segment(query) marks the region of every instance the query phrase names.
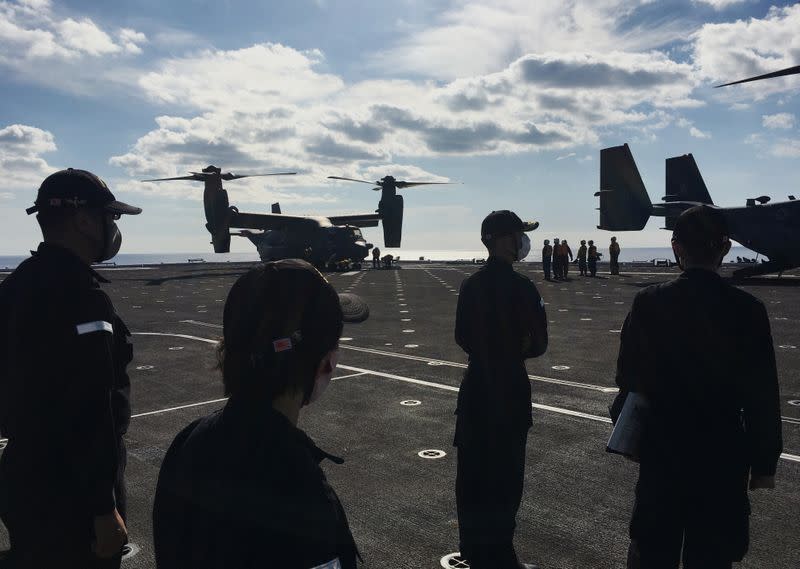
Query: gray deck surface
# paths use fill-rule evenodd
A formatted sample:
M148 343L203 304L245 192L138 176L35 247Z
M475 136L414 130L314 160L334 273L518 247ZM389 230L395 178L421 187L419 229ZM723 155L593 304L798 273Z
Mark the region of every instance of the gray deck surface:
M326 472L345 505L355 537L369 568L437 568L442 557L458 549L454 491L455 455L452 443L456 394L467 358L452 339L458 286L476 267L470 265L406 264L400 270L329 275L337 291L358 293L370 304L371 316L366 323L345 325L338 377L320 402L305 410L300 424L322 448L347 460L342 466L325 463ZM575 275L566 283L545 283L536 263L516 266L535 281L547 304L551 345L544 356L527 363L533 381L534 425L529 436L525 492L515 541L522 560L539 562L543 568L623 568L636 465L603 451L610 431L606 408L614 396L614 374L620 329L633 296L641 287L675 277L677 271L623 264L623 276L583 279ZM161 460L172 439L185 424L224 405L212 342L220 336L223 305L229 288L247 265L177 265L103 272L113 283L104 287L135 336L135 357L130 369L134 415L128 436L129 537L141 550L123 562L123 568L154 567L150 519L154 489ZM788 403L800 399L800 278L797 272L783 279L761 278L742 287L764 301L770 314L781 384L785 456L780 462L776 490L752 494L751 548L742 568L798 568L800 559L800 407ZM431 448L446 452L442 459L424 459L417 454ZM9 547L5 529L0 526L0 550ZM407 400L420 401L419 406L400 405Z

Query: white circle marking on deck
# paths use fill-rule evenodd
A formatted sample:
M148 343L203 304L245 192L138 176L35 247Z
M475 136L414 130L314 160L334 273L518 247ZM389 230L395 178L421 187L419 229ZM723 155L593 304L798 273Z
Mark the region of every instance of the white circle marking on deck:
M592 321L592 318L582 318L579 320L584 321Z
M182 346L174 346L167 348L171 351L179 351L184 349L184 347Z
M412 333L416 331L413 329L403 329L402 332L405 333Z
M417 406L421 404L421 401L417 400L405 400L400 402L401 405L406 406Z
M406 348L416 348L420 346L416 344L415 344L407 344L403 346Z
M800 407L800 400L789 400L788 403L789 405L796 406Z
M441 558L440 563L441 567L445 569L469 569L470 565L462 558L460 552L456 552L447 555Z
M154 368L154 366L150 365L141 365L136 367L136 370L142 370L142 371L146 370L150 370Z
M617 329L610 329L609 332L614 333L621 333L621 330Z
M779 348L786 349L796 349L796 346L794 345L786 344L784 345L779 345Z
M438 459L442 458L446 456L446 452L436 449L426 449L428 450L423 450L418 453L419 457L427 459Z
M351 337L342 337L341 336L340 341L351 341L354 339Z
M129 543L124 546L122 550L123 554L122 557L122 561L129 559L137 555L140 551L140 547L133 543Z
M569 370L570 368L570 366L562 365L555 365L550 368L557 371L562 371Z

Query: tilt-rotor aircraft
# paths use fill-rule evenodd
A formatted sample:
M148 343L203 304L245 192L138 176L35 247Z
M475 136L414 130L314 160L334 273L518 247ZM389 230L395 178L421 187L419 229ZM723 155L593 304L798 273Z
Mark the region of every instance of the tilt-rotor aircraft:
M783 271L800 266L800 248L796 247L800 236L800 201L792 195L787 196L789 201L771 203L771 197L764 195L747 199L744 207L720 207L714 206L692 154L666 159L666 185L663 203L652 204L640 176L627 144L601 150L600 191L594 195L600 197L600 229L619 231L643 229L650 216L662 216L666 218L665 229L672 230L678 214L695 205L706 204L723 212L729 228L731 238L752 250L768 257L768 262L734 271L734 277L738 278ZM715 86L724 87L768 79L800 74L800 65Z
M722 212L726 220L732 239L767 257L768 261L735 271L733 276L739 278L783 271L800 266L800 247L796 246L800 238L800 201L790 194L788 201L771 203L771 197L763 196L747 199L744 207L721 207L714 205L692 154L666 159L666 182L663 202L654 204L650 200L628 145L619 146L602 149L600 163L600 191L594 194L600 198L600 220L599 229L615 231L637 231L643 229L651 215L665 217L665 229L672 230L679 214L693 206L705 204Z
M211 235L213 248L216 253L230 252L231 235L247 237L256 247L262 260L269 261L290 258L303 258L320 268L333 268L347 263L358 267L373 246L366 242L360 230L364 227L376 227L382 221L386 247L399 247L401 242L403 206L402 196L396 195L396 189L429 182L397 182L386 186L377 213L330 216L300 216L282 214L279 204L274 203L270 214L245 213L230 205L227 192L221 182L256 176L292 175L296 172L282 172L267 174L236 175L210 165L199 172L193 172L188 176L143 180L149 182L180 180L202 181L204 185L204 205L207 229Z

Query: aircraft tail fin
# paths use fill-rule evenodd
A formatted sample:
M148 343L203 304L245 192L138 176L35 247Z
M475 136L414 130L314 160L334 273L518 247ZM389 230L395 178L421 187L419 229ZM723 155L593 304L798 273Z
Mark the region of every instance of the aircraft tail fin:
M664 201L668 203L677 201L686 202L695 202L705 204L714 204L692 154L666 159L666 177ZM665 217L665 229L673 229L678 214L674 213Z
M271 204L271 213L276 214L280 214L282 213L280 205L278 202Z
M599 229L619 231L640 230L644 228L652 212L652 203L648 195L628 145L601 149L600 180L600 190L595 195L600 197L600 220Z

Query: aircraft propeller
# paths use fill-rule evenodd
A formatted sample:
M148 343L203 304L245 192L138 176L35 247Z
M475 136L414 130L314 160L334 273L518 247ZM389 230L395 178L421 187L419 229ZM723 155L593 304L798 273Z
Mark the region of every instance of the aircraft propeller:
M727 83L715 86L715 88L723 87L738 84L754 81L796 74L800 74L800 65L796 66L773 72L732 82Z
M283 172L260 174L252 174L240 175L229 172L222 173L216 168L210 171L196 172L190 172L191 175L187 176L171 177L167 178L140 180L144 182L171 181L176 180L186 180L201 181L218 176L222 180L229 181L243 178L254 177L274 176L281 175L295 175L297 172ZM209 170L211 167L204 170Z
M393 187L399 189L423 185L444 185L453 184L453 182L415 182L399 181L391 176L387 176L379 180L374 182L363 180L337 176L328 176L329 179L343 180L369 184L375 186L372 191L379 191L385 188Z

